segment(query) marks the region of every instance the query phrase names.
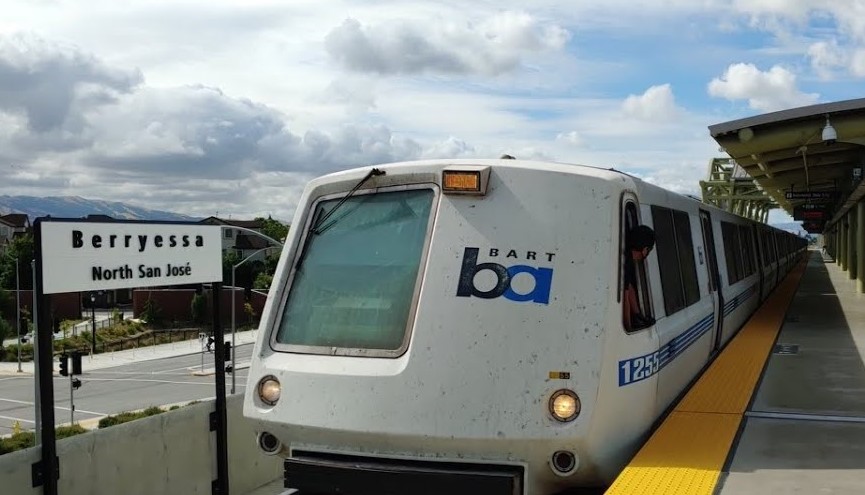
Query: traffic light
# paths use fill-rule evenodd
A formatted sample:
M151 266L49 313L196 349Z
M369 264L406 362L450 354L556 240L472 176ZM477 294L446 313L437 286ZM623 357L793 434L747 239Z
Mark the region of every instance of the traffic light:
M227 361L231 361L232 351L231 344L230 340L225 342L224 353L224 360Z
M74 350L71 355L72 361L72 375L82 375L82 354Z
M68 364L68 356L65 354L61 354L59 358L60 362L60 370L59 372L61 376L67 376L69 375Z

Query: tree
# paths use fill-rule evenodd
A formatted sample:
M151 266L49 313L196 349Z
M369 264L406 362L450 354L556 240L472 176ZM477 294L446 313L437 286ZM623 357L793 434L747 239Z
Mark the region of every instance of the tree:
M191 302L191 315L193 322L200 324L206 323L207 300L204 294L195 294Z
M259 273L255 280L254 285L254 289L259 290L269 290L271 283L272 285L273 275L263 272Z
M146 323L153 326L161 323L161 309L151 295L145 302L141 317Z
M233 250L228 250L223 252L222 260L223 268L223 283L230 286L232 279L232 267L241 261L241 255L237 252Z
M276 220L272 219L269 215L268 218L258 217L254 219L262 223L261 232L265 235L280 242L284 242L290 227Z
M0 257L0 288L5 288L10 290L14 290L16 286L16 265L15 260L18 259L18 267L19 285L22 290L28 290L32 289L32 277L31 260L34 260L34 243L32 234L28 233L27 234L14 237L12 241Z

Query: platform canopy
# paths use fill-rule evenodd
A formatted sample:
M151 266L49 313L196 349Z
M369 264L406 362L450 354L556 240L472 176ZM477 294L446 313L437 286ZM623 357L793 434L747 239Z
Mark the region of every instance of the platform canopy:
M710 126L710 133L726 153L736 161L770 197L795 219L803 221L803 227L810 232L822 232L828 224L834 223L865 194L865 183L861 182L865 159L865 98L808 106L764 114Z

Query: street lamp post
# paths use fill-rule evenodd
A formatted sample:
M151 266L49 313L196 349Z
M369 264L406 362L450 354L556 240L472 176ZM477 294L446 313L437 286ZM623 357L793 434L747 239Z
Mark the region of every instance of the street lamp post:
M237 268L259 253L273 248L272 246L257 250L232 267L231 292L231 332L232 336L231 345L232 349L231 354L232 377L231 390L231 394L235 394L236 388L236 362L235 335L236 331L235 318L235 273Z
M235 269L241 265L253 256L258 253L277 246L281 248L285 246L283 243L256 230L232 225L223 225L222 228L236 230L248 233L264 239L275 245L264 248L258 250L237 264L232 267L232 284L231 301L232 345L232 379L231 394L234 394L236 389L236 361L235 357L236 353L235 346L235 300L234 296L235 288Z
M92 340L92 346L91 355L96 355L96 335L95 312L95 296L91 291L90 298L91 304L92 336L91 334Z
M22 372L21 353L21 346L22 346L20 329L21 331L20 300L20 285L19 262L17 257L15 258L16 272L16 318L17 344L18 372Z

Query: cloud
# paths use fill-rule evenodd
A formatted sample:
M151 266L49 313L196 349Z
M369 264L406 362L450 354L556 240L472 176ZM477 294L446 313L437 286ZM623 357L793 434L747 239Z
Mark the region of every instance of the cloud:
M675 99L670 84L666 84L658 86L653 86L648 89L641 95L629 95L622 104L622 108L626 116L648 121L667 121L675 118L680 112L675 103Z
M443 141L435 144L424 150L423 158L463 158L478 157L477 151L474 146L452 136Z
M583 137L576 131L569 131L571 132L559 133L556 137L556 141L566 143L573 146L582 146L585 141Z
M77 50L42 42L25 44L8 42L0 53L0 157L3 161L4 191L16 194L97 196L106 200L144 202L150 207L196 214L212 214L215 209L260 215L263 211L251 205L261 204L283 217L290 216L296 197L289 199L277 191L280 185L296 194L310 178L340 169L433 156L461 156L472 152L468 143L452 140L422 144L406 136L394 134L387 125L358 121L327 129L290 130L290 117L271 107L248 99L233 97L218 88L200 85L176 87L151 87L140 84L143 78L139 72L114 68ZM64 98L39 98L42 91L63 94ZM276 200L260 198L264 190L275 194Z
M862 48L855 51L851 57L850 66L850 70L852 74L858 77L865 77L865 48Z
M755 23L761 19L781 19L797 21L805 21L810 12L817 10L821 10L825 8L826 3L815 0L733 0L732 5L733 9L737 11L751 16Z
M109 68L91 56L85 55L76 49L52 44L31 36L16 35L9 37L0 36L0 110L8 112L24 112L29 128L38 132L49 132L70 123L69 119L98 106L110 103L120 94L127 93L143 81L140 72Z
M807 55L811 62L812 67L819 76L825 80L831 79L835 70L845 65L847 61L846 53L838 46L837 40L833 39L829 41L823 41L812 44L808 49Z
M713 79L708 86L708 92L710 96L724 98L732 101L737 100L748 100L749 106L753 109L767 112L816 103L819 98L819 94L807 94L798 90L796 86L796 76L788 70L777 65L766 71L760 71L754 64L737 63L729 66L722 77Z
M530 53L561 49L570 37L568 31L556 25L543 25L526 13L503 12L481 23L460 25L435 19L426 22L412 21L392 21L373 26L363 26L357 19L348 19L327 34L325 42L328 55L341 66L350 71L386 75L431 73L469 75L497 75L517 69L523 56Z

